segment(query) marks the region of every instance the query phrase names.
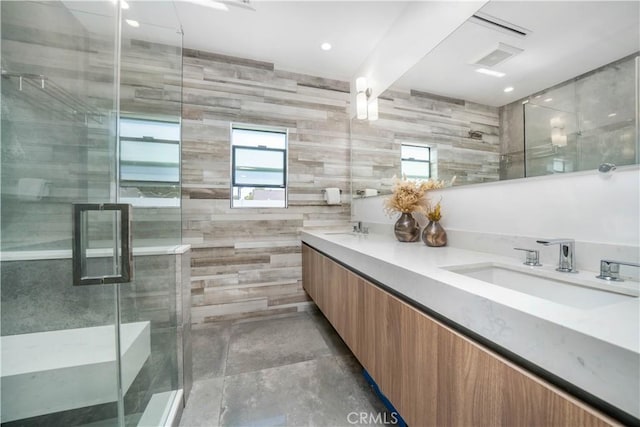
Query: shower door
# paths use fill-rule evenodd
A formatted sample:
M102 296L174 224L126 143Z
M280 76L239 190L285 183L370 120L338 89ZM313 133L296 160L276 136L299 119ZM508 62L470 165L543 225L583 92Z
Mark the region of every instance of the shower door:
M181 71L181 36L171 29L171 36L154 44L157 33L169 33L168 28L128 36L121 23L125 18L117 2L20 2L2 1L1 5L2 61L1 100L1 336L1 421L3 426L162 425L169 401L180 386L177 368L175 289L175 270L166 248L180 244L180 206L173 201L179 182L122 181L122 166L127 164L118 127L124 110L131 117L179 123L181 98L165 100L153 85L163 86L169 78L179 94ZM151 47L172 53L160 64L150 64L143 73L144 61L133 63L132 58ZM117 279L129 270L134 276ZM177 162L165 160L165 169ZM139 187L136 198L130 192Z
M115 285L74 286L72 263L72 203L116 203L112 189L115 175L116 130L114 114L117 110L115 46L116 34L116 8L104 9L103 14L90 16L101 33L90 33L81 22L78 12L67 9L62 3L2 2L2 194L2 261L1 270L2 324L2 425L76 425L97 422L118 425L119 359L117 355L117 305ZM90 214L88 234L89 270L92 275L101 274L111 267L113 232L112 212Z
M630 56L547 90L543 93L530 97L523 106L525 153L525 173L527 177L597 169L601 163L611 163L619 166L637 164L639 150L638 141L637 87L638 77L636 66L637 57Z

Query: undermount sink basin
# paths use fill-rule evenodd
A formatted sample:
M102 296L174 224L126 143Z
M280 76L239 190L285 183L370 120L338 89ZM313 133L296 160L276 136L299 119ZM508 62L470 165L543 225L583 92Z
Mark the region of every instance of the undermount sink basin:
M521 270L512 267L494 264L477 264L472 265L449 267L447 270L499 286L565 305L583 309L590 309L627 301L638 297L633 295L628 295L591 287L581 283L581 280L570 273L556 273L570 275L566 278L548 277L557 274L544 271L531 269Z

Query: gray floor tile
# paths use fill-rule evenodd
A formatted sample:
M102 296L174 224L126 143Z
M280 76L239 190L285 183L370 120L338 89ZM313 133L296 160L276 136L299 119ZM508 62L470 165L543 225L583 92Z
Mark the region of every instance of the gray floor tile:
M311 360L332 353L309 315L304 313L289 317L232 325L226 371L226 375L231 375Z
M220 424L224 426L352 426L354 420L359 419L360 413L372 414L366 418L371 421L384 410L374 396L372 391L355 383L349 371L344 368L349 364L334 355L290 365L225 377Z
M219 425L219 418L223 388L224 378L215 378L207 380L202 380L194 383L190 396L181 418L179 425L181 427L214 427Z
M205 328L193 329L191 333L192 339L193 367L193 381L199 381L205 379L215 378L224 376L230 335L230 327L227 323L213 326L209 326Z
M328 346L333 354L338 355L347 355L351 354L351 351L338 334L330 323L319 310L313 310L309 315Z
M382 402L365 379L363 372L363 368L358 361L351 353L347 355L337 356L337 360L339 365L343 370L346 379L352 382L353 385L361 390L363 394L368 398L372 407L376 408L376 411L381 413L385 411L386 409Z

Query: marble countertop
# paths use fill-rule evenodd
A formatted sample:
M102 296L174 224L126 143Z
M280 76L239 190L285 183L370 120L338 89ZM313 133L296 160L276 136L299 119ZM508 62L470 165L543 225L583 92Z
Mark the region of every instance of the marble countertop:
M640 419L640 299L631 297L590 309L583 309L550 301L459 274L444 268L461 265L491 263L523 268L521 259L450 247L436 248L427 247L422 242L402 243L387 234L353 234L308 230L302 232L302 241L368 276L421 305L470 330L631 415ZM621 290L637 296L639 283L626 281L620 286L595 279L596 272L582 271L573 276L595 287L619 286ZM554 266L546 265L536 270L550 276L568 274L555 272Z

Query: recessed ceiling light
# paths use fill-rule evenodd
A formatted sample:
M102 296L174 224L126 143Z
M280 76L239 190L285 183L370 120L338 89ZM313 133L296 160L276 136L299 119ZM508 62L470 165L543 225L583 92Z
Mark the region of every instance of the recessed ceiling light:
M553 100L553 98L548 98L544 99L544 102L549 102Z
M504 90L505 93L508 93L513 91L514 89L514 87L508 86L510 87L506 87Z
M616 113L612 113L608 114L608 117L614 117L618 114Z
M539 95L535 96L535 99L537 99L541 98L542 95Z
M475 71L483 74L501 78L502 77L503 77L507 74L500 72L484 68L479 68Z
M184 0L185 2L218 10L227 11L228 11L228 9L227 5L219 1L211 0Z
M321 46L320 46L322 50L327 51L331 50L332 46L330 43L326 42L322 43Z
M138 21L129 19L126 19L125 22L129 25L135 28L138 28L140 25Z

